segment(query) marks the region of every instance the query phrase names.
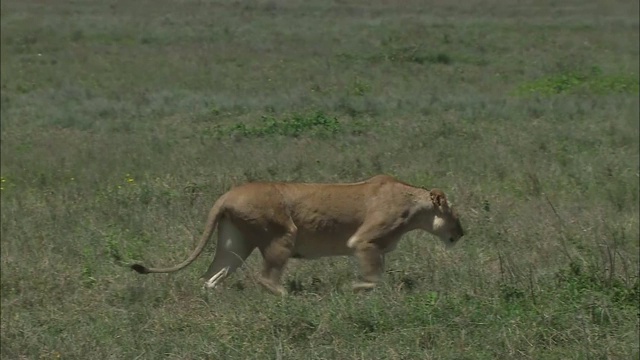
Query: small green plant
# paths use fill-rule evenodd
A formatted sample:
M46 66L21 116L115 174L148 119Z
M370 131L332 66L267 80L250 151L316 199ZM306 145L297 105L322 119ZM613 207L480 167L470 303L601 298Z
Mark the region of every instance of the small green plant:
M107 235L106 245L106 249L109 256L114 262L118 264L122 262L122 256L120 252L117 239L115 234L111 233Z
M525 292L521 289L514 285L504 283L500 285L501 295L503 299L507 302L515 302L522 299L525 295Z
M320 111L308 114L295 114L290 117L280 119L273 116L263 116L259 125L249 126L242 123L231 126L227 128L218 128L217 132L219 136L225 136L260 137L277 136L298 137L304 135L323 137L327 137L339 133L343 128L337 118L329 116Z
M517 88L516 93L520 95L531 94L551 95L575 92L580 90L598 94L625 93L638 93L639 89L639 84L637 75L604 75L599 67L593 67L590 71L586 72L583 71L569 72L544 77L522 84Z
M371 91L371 85L365 82L358 78L354 81L353 86L353 93L358 96L363 96Z
M569 266L559 271L556 277L559 284L565 286L575 300L589 292L601 293L610 298L616 304L636 306L640 312L640 305L638 301L640 294L638 280L632 285L628 285L616 278L610 280L606 279L598 269L594 267L586 267L575 261L569 264Z
M420 64L428 63L450 65L453 61L452 57L445 53L438 53L434 54L415 54L409 59L413 62Z
M90 288L94 286L97 282L94 276L94 272L92 264L92 252L87 246L83 250L83 261L81 273L81 282L85 287Z
M434 53L425 51L418 46L408 46L404 47L392 48L388 50L384 56L385 59L392 62L410 62L420 64L436 64L449 65L453 63L453 59L449 54L442 52L436 52Z

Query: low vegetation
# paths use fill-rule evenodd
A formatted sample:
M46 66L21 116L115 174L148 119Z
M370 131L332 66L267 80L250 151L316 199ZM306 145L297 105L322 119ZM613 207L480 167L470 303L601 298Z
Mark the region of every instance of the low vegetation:
M639 354L639 98L638 2L591 0L550 5L529 2L453 2L277 1L56 1L7 0L1 3L0 122L1 355L2 359L632 359ZM353 294L349 287L357 272L354 261L342 258L290 262L284 282L291 295L282 299L264 292L253 280L260 263L258 253L219 289L203 292L200 277L215 251L212 245L194 265L173 275L139 275L127 268L132 261L160 267L181 261L193 250L212 202L233 185L254 180L333 182L358 180L384 172L416 185L442 188L459 211L467 234L450 252L427 234L410 234L386 260L385 284L371 293Z

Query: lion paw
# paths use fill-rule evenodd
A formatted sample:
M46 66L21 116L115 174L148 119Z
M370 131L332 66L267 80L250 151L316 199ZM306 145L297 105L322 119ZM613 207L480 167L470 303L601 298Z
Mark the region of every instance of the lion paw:
M368 282L357 282L352 285L352 289L356 292L359 292L371 290L375 288L376 287L376 283Z

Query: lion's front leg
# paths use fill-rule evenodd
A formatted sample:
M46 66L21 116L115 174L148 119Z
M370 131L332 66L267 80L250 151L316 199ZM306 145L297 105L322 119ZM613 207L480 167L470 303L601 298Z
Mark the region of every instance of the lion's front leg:
M290 256L290 251L287 249L283 249L275 250L273 246L271 248L263 252L264 263L262 271L258 279L259 283L265 288L274 294L284 296L287 292L281 284L281 277L284 271L285 266Z
M384 265L384 253L376 244L370 243L363 243L356 247L355 252L355 257L357 258L360 268L362 280L353 284L353 290L358 291L374 289L382 277Z
M297 230L293 223L289 232L275 239L265 247L260 247L264 262L262 273L258 279L259 283L265 288L274 294L283 296L287 294L286 290L281 284L281 277L284 271L286 265L289 259L292 254Z

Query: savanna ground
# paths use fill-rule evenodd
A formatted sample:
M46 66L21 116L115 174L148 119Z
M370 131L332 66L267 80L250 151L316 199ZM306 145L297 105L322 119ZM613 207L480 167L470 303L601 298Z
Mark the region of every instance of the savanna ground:
M1 353L3 359L528 359L629 359L638 357L639 168L638 1L311 1L292 0L272 1L5 1L1 4L1 230ZM202 291L200 277L212 257L213 245L189 269L170 275L137 275L126 266L135 260L158 266L181 262L194 247L211 203L232 185L251 180L334 182L358 180L386 172L416 185L443 188L460 211L467 234L455 249L446 252L432 235L411 233L388 258L384 285L369 294L352 294L349 285L358 273L354 261L344 258L291 262L284 280L291 296L282 299L266 293L252 280L260 265L258 252L220 290Z

